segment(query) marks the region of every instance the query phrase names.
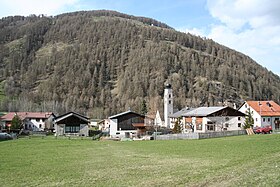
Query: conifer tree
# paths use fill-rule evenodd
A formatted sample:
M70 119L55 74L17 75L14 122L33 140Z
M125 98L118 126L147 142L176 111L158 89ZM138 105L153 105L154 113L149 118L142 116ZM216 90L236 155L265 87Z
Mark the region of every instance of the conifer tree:
M252 116L253 116L252 111L249 109L251 108L249 108L246 113L245 121L243 127L244 129L251 128L253 126L254 122L254 120Z
M21 129L22 127L22 121L18 115L15 115L12 120L11 123L11 129Z
M180 117L178 118L177 118L175 123L174 126L173 130L171 131L174 133L181 133L182 131L181 121L181 117Z

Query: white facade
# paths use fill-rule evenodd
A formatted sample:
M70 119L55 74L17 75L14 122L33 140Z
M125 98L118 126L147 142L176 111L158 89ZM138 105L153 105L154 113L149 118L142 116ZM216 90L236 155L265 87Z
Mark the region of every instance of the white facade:
M117 124L118 120L116 119L110 119L110 123L109 121L110 125L109 124L110 128L109 133L111 137L116 137L118 131L117 130Z
M261 115L251 107L247 104L246 103L238 110L246 114L248 113L246 112L250 109L252 116L252 117L254 120L254 127L261 127L262 125L261 120L262 122L261 117Z
M105 119L97 125L99 125L99 130L109 132L110 128L110 120L109 119Z
M163 126L163 122L162 121L158 110L157 110L154 122L154 126L157 127L162 127Z
M55 116L52 114L47 117L41 117L41 118L37 116L36 117L32 117L32 113L28 113L28 115L23 121L24 125L24 129L26 130L37 131L45 131L46 129L50 129L54 127L54 125L53 120Z
M244 117L226 116L222 116L224 117L202 117L202 123L198 122L196 117L192 117L191 119L192 123L194 126L194 132L207 132L222 131L226 131L241 130L244 128L242 127L245 119ZM183 126L184 127L183 130L184 133L192 132L192 129L190 129L187 122L185 117L183 118L185 122Z
M137 130L121 130L123 129L117 130L118 122L118 120L114 118L115 119L110 119L110 132L109 130L110 137L115 138L125 138L123 137L131 138L135 136L136 136Z
M215 122L213 123L214 127L214 131L226 131L241 130L244 128L242 127L245 119L244 117L235 117L229 116L227 117L205 117L205 119L203 119L203 122L204 132L209 131L211 131L208 126L209 126L208 122Z
M24 130L35 131L43 131L47 129L52 129L53 127L53 118L55 117L53 113L49 112L9 112L9 113L1 117L2 118L1 121L3 124L3 125L8 127L11 126L11 123L14 117L17 116L22 120L22 122Z
M267 101L262 101L261 103L256 110L252 107L246 102L239 108L239 112L240 111L246 114L247 114L247 111L251 110L252 117L254 121L253 127L264 127L270 125L272 126L272 129L279 129L279 126L276 126L275 121L280 120L280 115L278 116L269 116L262 114L262 107L266 104L263 104ZM280 111L276 111L274 112L278 112ZM259 111L256 111L257 110Z
M168 84L165 86L164 93L164 117L165 127L170 128L171 128L170 125L170 120L169 115L173 114L173 96L172 89L170 84Z
M25 129L35 131L44 131L46 127L45 125L45 121L48 119L45 118L28 118L24 120L25 124Z

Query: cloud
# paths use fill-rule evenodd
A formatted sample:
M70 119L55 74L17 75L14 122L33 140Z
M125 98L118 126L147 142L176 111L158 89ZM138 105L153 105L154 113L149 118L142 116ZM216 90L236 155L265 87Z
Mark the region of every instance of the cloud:
M257 28L265 26L270 25L280 24L280 18L279 20L280 12L280 1L262 0L207 0L207 7L210 14L232 29L240 29L243 25L247 23L253 28Z
M19 15L27 16L31 14L35 14L38 15L38 14L55 15L61 13L67 8L71 6L78 7L78 4L79 0L1 0L0 17L4 17L8 16Z
M280 1L258 0L207 0L207 8L211 16L216 19L219 23L211 24L209 32L205 36L214 40L224 45L246 54L262 65L273 71L279 75L279 66L278 64L280 60L279 56L280 52L280 12Z

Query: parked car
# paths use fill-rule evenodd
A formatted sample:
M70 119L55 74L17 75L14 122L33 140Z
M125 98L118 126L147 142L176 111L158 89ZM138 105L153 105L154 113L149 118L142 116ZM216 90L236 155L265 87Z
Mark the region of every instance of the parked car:
M261 134L262 133L263 134L272 133L272 126L268 125L270 126L260 127L258 127L254 129L254 132L257 134Z
M12 140L13 138L10 134L6 133L0 133L0 141L7 140Z

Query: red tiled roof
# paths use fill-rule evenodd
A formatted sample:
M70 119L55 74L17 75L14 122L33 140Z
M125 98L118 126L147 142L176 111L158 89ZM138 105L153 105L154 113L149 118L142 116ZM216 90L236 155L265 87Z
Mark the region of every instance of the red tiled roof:
M276 103L273 101L247 101L247 104L251 107L262 116L280 116L280 106Z
M44 119L49 118L52 114L52 112L9 112L9 113L1 117L1 120L6 121L12 121L13 117L16 115L18 115L21 119L22 120L26 119L27 118L40 118Z

